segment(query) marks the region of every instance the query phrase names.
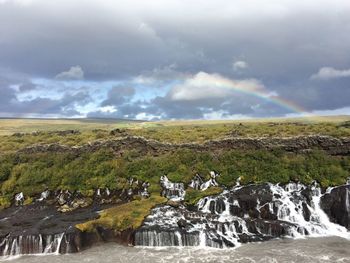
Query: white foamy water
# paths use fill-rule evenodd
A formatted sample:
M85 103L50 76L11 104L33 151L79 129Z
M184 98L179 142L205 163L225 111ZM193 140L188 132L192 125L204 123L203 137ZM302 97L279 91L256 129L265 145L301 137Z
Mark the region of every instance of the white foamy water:
M302 213L303 201L301 191L306 187L301 184L296 184L290 183L284 188L278 185L274 185L270 184L270 188L274 196L278 196L278 198L273 197L273 201L278 209L277 215L279 220L280 220L296 224L299 228L291 228L290 236L295 237L303 237L306 233L311 236L315 237L320 236L338 236L350 239L350 234L345 227L332 223L324 211L320 208L321 189L315 186L311 187L312 193L312 198L310 205L305 203L310 213L310 219L306 220ZM303 231L299 230L303 229Z
M278 263L283 262L295 262L299 263L320 262L350 262L350 241L339 237L324 237L326 238L288 239L273 240L261 243L255 243L247 244L235 249L192 248L187 247L177 248L176 247L156 248L125 247L112 243L101 245L77 254L61 255L25 256L7 261L13 263L48 263L81 263L86 262L115 263L134 263L138 262L153 263L160 262L164 263L171 262L176 262L180 263L191 262L197 263L202 262L233 262L248 263L257 262L261 263L274 262Z
M142 246L188 246L225 248L230 247L238 247L242 243L266 240L278 237L287 237L298 238L335 236L350 239L350 232L343 226L333 223L321 208L321 199L323 195L319 186L315 183L309 186L296 183L291 183L282 186L270 184L242 186L238 185L231 190L215 196L209 196L200 200L197 205L198 211L189 211L184 208L174 208L170 206L161 206L153 209L151 214L146 219L143 227L135 233L135 244ZM348 195L345 203L347 210Z

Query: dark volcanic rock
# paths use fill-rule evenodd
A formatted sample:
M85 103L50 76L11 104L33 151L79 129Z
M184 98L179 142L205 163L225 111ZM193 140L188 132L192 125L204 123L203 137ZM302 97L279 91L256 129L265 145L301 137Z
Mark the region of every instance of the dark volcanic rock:
M135 232L135 244L150 246L191 246L204 245L214 247L233 247L240 243L263 241L278 237L296 237L310 235L331 235L350 236L342 227L334 228L329 220L319 208L320 204L333 222L349 227L349 190L350 186L343 186L335 188L328 194L322 195L321 190L316 183L308 186L296 183L288 183L290 184L278 185L267 184L239 186L215 196L208 196L201 199L195 207L172 207L168 205L159 206L152 210L151 215L145 219L144 224Z
M0 211L0 256L5 256L23 254L54 253L71 253L80 251L100 242L114 241L125 245L129 245L133 243L133 231L129 229L119 232L101 227L97 227L95 232L82 232L75 227L75 225L84 222L97 218L99 216L97 212L109 206L96 204L86 208L80 208L73 211L64 213L58 212L55 206L40 202L31 205L18 207L13 207Z
M97 243L111 241L126 245L159 246L188 246L233 247L240 243L263 241L278 237L294 237L302 235L321 235L338 234L342 236L349 234L344 228L335 229L330 221L341 225L350 228L350 185L345 185L334 188L323 194L316 183L309 186L295 183L281 185L264 184L256 185L236 186L230 190L225 190L219 195L203 197L195 206L187 207L181 202L170 202L155 207L145 219L141 227L137 229L130 229L120 232L102 227L97 227L91 232L80 232L75 225L98 217L98 211L111 205L100 201L109 198L117 193L106 189L98 189L95 194L93 205L83 208L79 207L75 210L63 213L57 211L57 202L39 201L27 206L13 207L0 211L0 255L8 255L51 252L52 253L70 253L80 251ZM83 198L80 193L69 193L65 191L67 201L64 205L72 203L78 198ZM128 183L130 187L144 184L131 178ZM118 193L118 197L122 196L126 193ZM325 217L323 211L330 217ZM57 197L57 193L50 196Z
M64 232L68 229L74 228L76 224L97 218L98 218L98 212L103 206L93 206L86 208L80 208L74 211L65 213L58 212L55 206L45 204L39 202L30 205L17 207L13 207L0 211L1 220L0 223L0 236L5 236L10 233L13 235L20 235L24 233L29 235L44 234L55 234Z
M78 154L85 152L92 152L102 148L108 148L114 150L116 154L123 154L124 151L132 149L137 151L141 154L145 154L149 153L155 155L173 151L182 148L193 149L199 151L210 151L212 152L231 149L250 150L264 149L266 150L279 149L292 152L306 152L315 149L323 150L332 155L341 155L346 156L350 154L350 138L336 138L328 136L307 136L280 138L228 138L219 140L209 141L203 144L188 143L186 144L177 144L163 143L153 140L148 140L142 137L128 136L113 140L97 141L78 147L73 147L57 144L51 144L47 145L41 144L31 146L18 151L26 153L47 152L70 152Z
M350 230L350 185L344 185L335 188L330 191L330 193L326 193L321 199L321 207L326 213L329 217L332 222L339 224L345 227Z

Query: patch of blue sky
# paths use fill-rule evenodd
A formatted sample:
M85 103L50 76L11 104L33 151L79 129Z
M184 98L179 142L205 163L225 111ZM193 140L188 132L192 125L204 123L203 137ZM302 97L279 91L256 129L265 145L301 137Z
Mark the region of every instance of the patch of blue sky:
M105 99L109 90L113 87L121 84L121 81L109 81L99 82L83 80L67 81L63 81L48 79L40 78L36 78L31 80L34 85L36 85L35 89L22 92L18 94L18 99L22 101L24 100L36 98L40 97L42 98L59 99L68 94L73 95L82 92L87 92L93 99L97 101L101 101Z

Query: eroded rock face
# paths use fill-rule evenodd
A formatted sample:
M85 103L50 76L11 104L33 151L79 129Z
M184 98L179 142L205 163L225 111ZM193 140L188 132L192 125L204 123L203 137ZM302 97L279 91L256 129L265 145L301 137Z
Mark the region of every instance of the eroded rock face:
M350 138L336 138L328 136L322 136L315 135L311 136L304 136L281 138L238 138L234 137L218 140L209 141L203 144L194 144L189 143L181 144L176 144L164 143L153 140L148 140L142 137L128 136L113 140L97 141L78 147L71 147L59 144L35 145L23 149L18 152L30 153L45 152L69 152L77 154L96 151L100 149L108 148L114 150L116 154L122 154L126 150L135 150L142 154L149 154L157 155L183 148L201 151L208 151L213 152L217 151L237 149L244 150L264 150L279 149L291 152L306 152L315 149L323 150L329 154L334 155L341 155L346 156L350 154Z
M85 196L79 191L72 192L65 190L59 190L55 192L46 190L36 197L33 198L33 203L29 205L23 205L23 201L25 197L21 192L14 197L14 206L0 211L0 256L12 256L22 254L61 253L71 253L80 251L98 242L114 241L123 244L128 245L133 243L133 231L129 229L119 232L109 229L98 227L92 232L82 232L75 227L75 225L98 218L99 216L98 212L109 207L122 204L131 200L135 195L143 193L143 198L147 198L145 192L150 184L140 181L130 185L134 191L130 196L126 191L119 191L106 189L97 189L91 197Z
M139 195L142 198L147 198L150 196L148 189L150 183L132 179L127 187L122 190L111 190L107 188L100 188L93 191L87 195L83 195L80 191L76 191L72 192L68 190L63 190L51 191L47 189L40 194L33 197L24 196L23 192L15 194L13 199L12 204L16 206L23 206L26 198L30 198L34 202L38 202L42 205L51 205L56 207L59 212L70 212L80 208L84 208L93 205L116 204L120 204L133 199L135 195Z
M133 232L131 229L121 232L116 231L99 227L94 232L81 232L74 225L98 218L98 211L109 207L109 204L101 204L95 203L91 206L83 208L79 208L73 211L68 211L64 213L57 211L56 207L45 202L37 202L30 205L17 207L13 207L0 211L0 256L12 256L22 254L59 253L72 253L80 251L100 242L114 241L123 244L128 245L133 243Z
M76 252L80 250L76 239L77 231L74 226L78 222L84 222L98 217L95 209L80 209L82 210L66 213L60 213L54 206L39 202L31 205L18 207L12 207L5 210L1 211L0 230L0 256L11 256L21 254L52 253L57 253Z
M321 207L329 217L331 221L335 223L343 226L350 230L350 185L344 185L342 186L336 187L328 190L328 192L322 196L321 201Z
M128 245L132 244L133 240L133 231L129 229L121 232L116 232L109 229L98 228L93 232L82 232L72 227L64 232L55 234L32 234L24 233L20 235L15 235L11 234L1 237L0 238L0 256L5 257L18 255L35 254L58 254L75 253L88 248L95 244L102 242L118 242L119 244Z
M140 228L135 230L129 229L121 232L97 226L94 232L82 232L75 228L76 224L88 221L98 217L97 212L112 205L98 201L98 198L106 198L114 195L113 191L102 189L95 192L93 205L64 213L58 211L55 203L49 204L53 194L47 196L42 200L26 206L11 207L0 212L0 255L8 255L42 253L73 253L89 247L99 242L111 241L126 245L159 246L207 246L220 248L238 246L242 243L268 240L277 237L321 236L334 235L350 238L349 227L350 223L349 212L349 185L340 186L326 191L323 195L320 188L315 184L308 186L295 183L283 185L266 184L241 186L237 184L233 189L227 190L216 196L209 196L200 200L194 208L189 209L180 200L172 201L153 209ZM143 183L130 180L130 186L143 185ZM127 196L126 192L122 193Z

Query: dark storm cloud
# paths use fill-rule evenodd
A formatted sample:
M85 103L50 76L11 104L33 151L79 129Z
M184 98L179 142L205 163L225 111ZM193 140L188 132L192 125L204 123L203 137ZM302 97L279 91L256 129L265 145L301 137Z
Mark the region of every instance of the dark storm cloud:
M101 106L119 106L125 103L135 94L135 90L133 87L125 86L115 86L109 91L106 99L101 104Z
M349 87L350 51L350 6L347 0L263 1L229 0L208 1L202 0L192 1L156 0L144 1L80 0L76 1L12 0L0 0L0 69L5 68L18 79L27 78L16 82L19 92L27 93L37 88L29 82L31 78L54 79L58 80L115 81L130 83L166 89L171 82L182 82L199 72L218 73L230 79L257 79L269 90L310 110L330 110L350 105ZM201 118L206 114L220 110L228 114L240 114L268 116L282 115L289 112L282 108L248 96L230 97L197 98L193 100L173 100L167 95L153 95L140 102L135 102L139 89L123 96L114 87L104 100L95 101L96 109L91 109L91 114L109 114L98 111L97 107L116 106L117 111L110 114L136 117L141 113L169 118ZM5 84L4 96L15 102L8 110L15 112L31 103L42 103L45 107L30 105L37 113L54 112L59 108L77 110L76 102L67 103L63 98L44 98L40 95L24 102L16 101L16 94ZM62 94L69 93L69 87L62 86ZM10 80L0 79L0 84Z
M260 99L247 95L239 94L235 94L225 98L216 98L214 99L208 98L191 101L186 100L174 101L167 97L158 97L151 101L147 107L142 110L151 115L161 116L165 119L198 119L207 118L213 114L219 118L221 118L238 115L243 115L249 117L278 116L288 113L285 109L270 102L265 102Z
M37 87L38 86L30 82L28 82L21 84L19 87L19 91L23 92L35 90Z
M168 1L152 1L153 5L135 1L126 2L112 1L67 1L51 2L36 0L21 5L11 0L1 4L0 13L2 20L0 27L2 34L0 60L3 65L36 75L52 77L74 65L79 65L84 69L88 78L106 77L111 78L123 75L136 76L142 71L155 69L161 65L177 64L179 71L190 71L194 73L201 70L226 74L231 73L233 60L243 56L252 68L252 73L259 76L289 75L304 76L309 75L325 63L337 66L344 66L349 63L350 37L347 33L350 20L347 1L321 2L308 1L304 4L288 1L279 4L274 2L260 4L254 1L249 5L244 1L219 1L215 5L202 0L191 3ZM82 8L85 12L76 12Z
M325 81L309 81L294 83L280 88L280 93L282 97L288 98L292 101L298 101L298 104L310 111L315 110L332 110L349 106L350 92L350 80L345 78L342 78L330 81L323 82Z
M14 90L6 87L4 87L0 88L1 95L0 98L0 111L5 109L8 110L8 104L12 101L16 99Z
M74 104L78 102L87 98L87 96L83 94L78 94L74 96L66 95L60 99L40 98L36 98L32 100L24 101L20 101L16 100L12 93L12 101L7 101L1 104L0 109L0 113L5 116L25 116L27 117L40 115L43 116L47 115L58 116L68 116L81 115L78 111L73 108Z

